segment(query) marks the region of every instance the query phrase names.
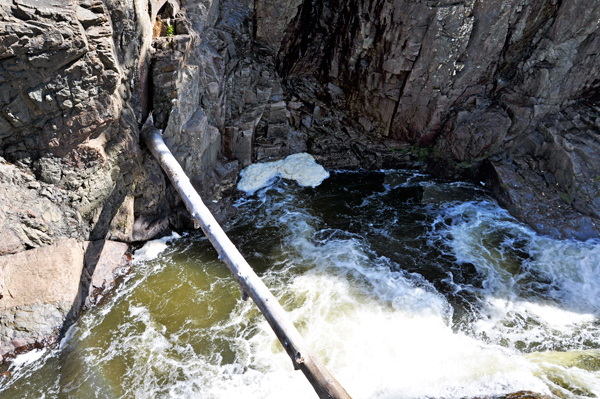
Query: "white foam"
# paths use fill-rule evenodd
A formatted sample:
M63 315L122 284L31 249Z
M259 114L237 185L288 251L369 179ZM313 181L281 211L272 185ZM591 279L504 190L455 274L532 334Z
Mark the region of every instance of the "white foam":
M572 389L574 385L577 389L578 397L596 397L600 396L600 350L590 350L586 351L554 352L535 353L527 356L529 360L539 365L540 369L543 373L541 377L552 389L553 393L560 397L574 397Z
M509 216L507 212L490 203L465 203L447 208L437 220L437 236L447 244L459 263L472 263L483 279L481 288L462 287L476 294L480 298L479 309L480 318L471 327L476 335L490 341L527 351L580 348L583 342L597 342L600 330L594 323L600 314L600 243L591 241L585 243L566 240L557 240L538 235Z
M144 244L144 246L136 251L133 256L133 261L136 263L151 260L157 258L164 250L168 248L168 243L172 241L181 237L178 233L172 232L171 236L166 236L159 239L149 241Z
M311 264L315 266L286 285L281 292L292 305L291 315L297 325L304 326L301 332L307 341L312 344L318 355L326 359L327 365L354 398L462 397L498 394L527 389L548 392L544 384L535 376L536 366L516 355L499 347L486 345L473 338L453 332L450 324L451 310L444 298L431 286L417 276L391 271L384 258L375 258L366 251L363 244L356 239L330 239L316 246L309 238L311 231L298 221L289 228L295 231L289 238L286 246L293 261ZM265 321L260 323L264 333L252 339L270 341L260 344L264 349L272 347L275 342ZM280 275L266 278L272 287Z
M15 358L12 363L10 367L18 367L33 363L37 361L43 357L46 352L46 349L36 349L29 352L20 355Z
M245 192L250 195L259 189L266 186L277 177L296 181L300 185L306 187L315 187L321 184L323 180L329 177L329 173L320 165L318 165L312 156L306 153L297 153L289 156L283 160L272 162L252 164L246 168L240 173L241 179L238 185L238 189Z
M557 240L538 235L530 229L509 216L507 212L490 203L466 203L449 208L437 221L444 225L440 234L459 262L473 263L486 277L485 284L488 291L507 296L518 294L525 290L534 290L544 284L548 296L575 310L600 314L600 241L580 242L565 240ZM453 221L448 225L441 221L448 218ZM527 257L516 254L516 249Z

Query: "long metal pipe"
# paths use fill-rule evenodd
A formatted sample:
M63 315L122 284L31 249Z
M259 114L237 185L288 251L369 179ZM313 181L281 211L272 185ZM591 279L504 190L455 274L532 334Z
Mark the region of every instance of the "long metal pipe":
M227 266L240 286L244 299L248 296L253 300L265 317L292 361L295 369L301 369L321 399L351 399L347 392L306 345L302 337L293 324L288 318L284 309L247 262L226 234L205 205L183 170L164 142L161 132L153 126L152 114L150 115L141 131L142 138L152 153L156 158L178 192L197 225L201 228L218 253L220 258Z

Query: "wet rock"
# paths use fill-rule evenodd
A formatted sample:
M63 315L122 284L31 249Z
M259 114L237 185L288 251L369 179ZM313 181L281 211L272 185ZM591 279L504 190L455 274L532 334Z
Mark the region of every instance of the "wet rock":
M566 238L584 240L595 238L600 238L600 226L595 218L581 214L570 206L570 198L556 184L548 183L551 178L527 167L523 168L515 163L498 163L492 162L488 178L493 191L500 204L519 219L525 222L538 232L556 238Z
M501 203L515 215L533 227L536 231L556 237L564 237L582 240L599 237L600 227L597 205L600 192L600 168L599 145L600 131L594 123L599 117L598 111L592 107L579 104L545 118L528 136L516 138L511 143L510 156L494 157L491 162L491 170L492 180L497 182L494 189Z
M495 399L549 399L550 397L546 395L544 395L530 391L518 391L520 392L511 393L506 395L496 396L492 397ZM488 398L491 399L491 397Z

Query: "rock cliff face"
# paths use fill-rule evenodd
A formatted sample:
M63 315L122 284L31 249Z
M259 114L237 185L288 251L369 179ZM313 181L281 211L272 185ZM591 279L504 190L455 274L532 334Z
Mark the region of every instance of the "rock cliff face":
M138 141L138 123L148 112L149 71L154 20L161 3L136 1L0 1L0 161L0 245L1 303L0 356L10 355L15 348L28 348L56 337L67 322L79 313L88 291L93 292L98 279L111 280L111 275L91 278L97 263L83 262L93 246L82 241L110 238L126 242L147 239L169 229L165 180L158 167L144 155ZM21 286L40 288L30 292L14 288L21 278ZM78 249L76 254L61 256L61 252L69 253ZM12 283L4 283L10 274ZM42 275L44 281L34 280Z
M35 176L39 183L63 194L59 197L53 194L53 200L70 208L78 222L77 231L65 231L54 238L103 238L117 229L109 223L127 198L132 194L142 161L142 154L137 142L136 111L127 102L135 92L138 103L141 98L138 88L141 48L149 46L135 35L145 27L151 31L150 17L146 15L146 24L134 25L136 8L131 4L59 1L19 1L0 4L0 86L1 100L0 123L1 129L0 156ZM38 245L22 240L20 245L30 248ZM10 214L14 208L10 203L5 212ZM37 213L37 206L26 207ZM18 230L18 223L10 226Z
M574 0L456 0L178 0L0 0L0 259L78 242L109 239L128 243L150 239L175 228L191 228L189 216L158 165L139 140L139 127L152 110L156 126L215 215L223 221L234 213L230 203L239 169L253 162L274 159L309 150L327 168L375 168L418 167L445 178L469 178L484 182L512 213L546 235L584 239L600 236L600 108L596 107L600 84L600 0L585 2ZM60 328L70 312L68 302L81 303L72 295L56 308L42 335L19 336L14 347L25 341L29 347ZM3 308L2 320L12 320L24 305L48 313L46 298ZM70 265L81 273L81 287L94 286L92 274L75 255ZM15 324L8 323L0 331L0 342L13 342ZM5 271L8 263L0 261L0 270Z
M306 92L307 81L317 81L321 88L315 97L342 106L366 131L426 149L429 169L436 174L449 178L474 176L484 166L499 198L509 210L541 232L556 236L586 238L597 237L600 196L598 144L598 110L595 106L599 84L599 32L600 2L519 0L485 1L332 0L318 1L305 0L287 29L279 57L279 70L293 90ZM282 34L276 26L274 36Z

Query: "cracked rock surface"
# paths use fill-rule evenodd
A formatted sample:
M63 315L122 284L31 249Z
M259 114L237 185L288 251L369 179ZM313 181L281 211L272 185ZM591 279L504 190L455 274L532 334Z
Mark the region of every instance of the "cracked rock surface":
M499 200L516 216L540 232L558 237L583 239L599 237L600 226L596 207L600 199L596 180L600 173L598 158L600 133L596 107L600 82L599 35L600 2L517 0L463 1L304 0L288 26L278 57L278 69L293 93L314 99L308 101L319 106L319 101L343 110L369 133L428 150L428 170L440 176L453 179L477 176L488 170ZM534 207L519 191L521 186L538 193ZM577 228L565 215L578 215ZM540 219L550 219L550 226L539 223ZM561 209L552 198L562 198ZM307 90L315 82L322 88ZM273 35L281 31L275 26Z

